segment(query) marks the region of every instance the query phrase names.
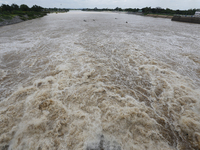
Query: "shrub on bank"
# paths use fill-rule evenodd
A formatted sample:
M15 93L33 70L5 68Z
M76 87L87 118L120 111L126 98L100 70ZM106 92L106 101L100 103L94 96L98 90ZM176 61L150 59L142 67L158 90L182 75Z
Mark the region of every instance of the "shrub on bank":
M12 4L11 6L4 4L3 3L0 7L0 22L4 21L5 20L11 20L13 17L18 16L21 18L19 19L25 20L29 20L45 16L46 14L47 16L47 12L44 12L44 9L40 6L35 5L30 8L27 5L23 4L19 6L15 4Z

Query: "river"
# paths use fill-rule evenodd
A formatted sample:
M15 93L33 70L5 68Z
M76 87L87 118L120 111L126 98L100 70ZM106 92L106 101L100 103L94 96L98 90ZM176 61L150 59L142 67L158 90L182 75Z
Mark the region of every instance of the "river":
M8 26L0 27L0 149L19 150L25 149L46 150L144 150L193 150L200 149L200 33L200 26L196 24L173 22L169 19L105 12L91 12L71 11L63 14L50 14L44 17Z

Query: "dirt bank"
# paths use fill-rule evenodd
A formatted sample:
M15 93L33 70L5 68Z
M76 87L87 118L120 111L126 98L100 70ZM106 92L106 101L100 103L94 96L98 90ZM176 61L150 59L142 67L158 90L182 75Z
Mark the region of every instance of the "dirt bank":
M147 14L146 16L154 17L163 18L168 18L170 19L174 16L163 15L151 14Z
M16 16L11 19L1 19L4 21L0 22L0 26L8 25L18 23L23 21L22 18L21 20L19 16Z
M30 20L42 17L48 14L45 13L41 13L41 14L34 15L36 14L32 15L26 15L28 14L24 15L19 16L21 15L17 16L19 15L14 16L12 19L4 19L3 17L1 18L0 16L0 26L2 26L14 24L22 22L28 20Z

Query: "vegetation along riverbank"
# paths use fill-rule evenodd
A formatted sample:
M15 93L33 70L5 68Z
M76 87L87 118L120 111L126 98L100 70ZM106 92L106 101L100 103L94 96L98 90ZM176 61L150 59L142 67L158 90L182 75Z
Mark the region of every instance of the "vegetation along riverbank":
M30 8L27 5L23 4L19 6L16 4L12 4L11 6L4 4L2 4L0 8L0 26L2 26L17 23L24 21L33 19L45 16L48 12L44 10L44 8L40 6L35 5Z

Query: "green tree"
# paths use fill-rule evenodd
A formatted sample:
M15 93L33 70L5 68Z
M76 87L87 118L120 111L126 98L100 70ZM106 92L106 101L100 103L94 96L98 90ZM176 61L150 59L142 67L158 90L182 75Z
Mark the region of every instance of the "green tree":
M20 6L20 10L25 11L29 11L30 9L27 5L23 4L21 5Z
M1 6L2 12L9 11L11 11L12 10L10 6L5 4L2 4Z
M43 9L43 7L35 5L34 4L31 8L32 11L41 12Z
M19 6L18 5L13 3L11 6L11 9L14 10L19 10Z
M146 8L142 8L142 12L147 14L151 12L151 7L144 7Z
M118 7L117 7L113 10L118 11L122 11L122 9Z

